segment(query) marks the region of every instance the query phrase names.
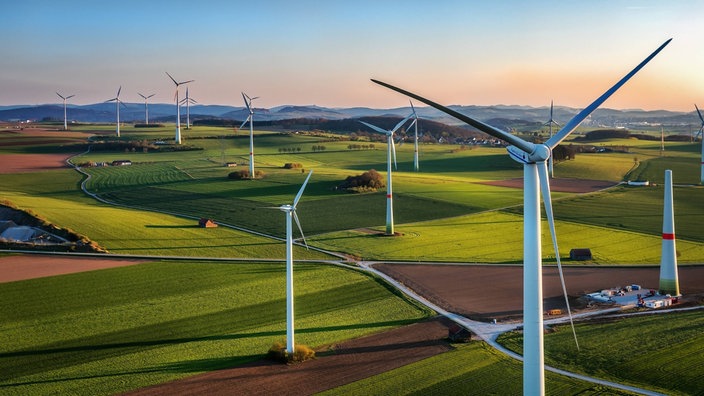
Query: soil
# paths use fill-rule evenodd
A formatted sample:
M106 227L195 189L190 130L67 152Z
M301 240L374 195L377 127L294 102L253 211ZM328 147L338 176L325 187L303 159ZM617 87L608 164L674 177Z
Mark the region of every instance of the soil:
M0 173L4 174L36 172L69 167L65 161L75 154L69 154L64 153L60 154L4 154L0 155Z
M102 258L83 258L36 255L13 255L0 257L0 283L73 273L101 269L133 265L144 261L134 260Z

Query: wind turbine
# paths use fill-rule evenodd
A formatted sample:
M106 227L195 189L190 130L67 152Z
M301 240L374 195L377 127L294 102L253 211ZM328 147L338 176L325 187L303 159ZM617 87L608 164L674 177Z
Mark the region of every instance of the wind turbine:
M362 121L358 121L377 132L387 136L387 190L386 199L387 203L386 212L386 235L394 235L393 209L392 186L392 176L391 159L393 155L394 166L396 166L396 157L395 144L393 138L394 133L409 119L414 115L411 114L398 123L392 130L385 130L374 125Z
M415 111L412 101L409 100L410 105L412 110L412 114L413 120L407 129L414 127L414 171L419 172L419 161L418 156L419 152L418 145L418 117Z
M432 106L490 135L508 142L507 151L512 158L523 165L524 171L524 295L523 394L528 395L543 395L545 390L544 385L543 326L542 266L540 216L540 195L542 190L543 198L558 265L561 269L555 232L546 162L554 148L576 129L581 122L632 77L664 48L672 40L670 38L631 71L597 99L575 116L552 137L545 143L537 144L526 141L497 128L479 121L415 94L380 81L371 79L376 83Z
M119 97L121 90L121 86L120 86L117 92L116 97L108 100L105 102L110 102L115 101L116 103L116 131L117 137L120 137L120 104L122 104L125 108L126 106L119 98Z
M67 100L75 96L76 95L70 95L65 97L57 92L55 93L63 100L64 118L64 130L68 130L67 125L67 103L66 105Z
M286 336L287 343L286 350L289 355L293 353L295 345L294 340L294 312L293 289L293 233L292 220L295 220L305 245L305 238L296 211L296 207L313 172L312 169L308 175L296 196L292 204L285 204L277 208L286 214L286 303L287 313Z
M197 101L189 97L189 91L187 86L186 88L186 94L185 98L181 100L181 103L185 103L187 108L187 125L186 129L190 129L190 104L193 103L193 104L197 103Z
M701 159L700 182L702 184L704 184L704 118L701 113L696 104L695 103L695 108L699 117L701 121L701 125L699 130L696 136L695 137L695 142L697 137L701 137L702 139L702 148L701 150L702 154Z
M249 155L250 159L249 164L249 169L250 179L254 179L255 176L254 171L254 165L253 142L253 113L252 101L259 97L254 97L250 98L246 93L242 92L243 99L248 110L249 114L246 120L241 124L240 129L248 122L250 126L250 151Z
M144 97L145 109L145 124L147 125L149 124L148 109L148 99L154 96L156 94L151 94L147 96L144 95L138 92L138 96L139 94L143 99Z
M554 137L553 136L553 131L552 126L554 125L559 127L560 125L553 118L553 100L551 100L550 113L550 119L542 126L549 126L549 130L550 138ZM549 178L553 178L554 173L553 166L553 157L551 154L548 161L549 173Z
M179 90L179 86L185 84L195 81L191 80L186 81L178 82L166 71L167 76L171 79L176 86L176 89L174 98L176 106L177 114L176 122L175 143L177 144L181 144L180 118L180 113Z

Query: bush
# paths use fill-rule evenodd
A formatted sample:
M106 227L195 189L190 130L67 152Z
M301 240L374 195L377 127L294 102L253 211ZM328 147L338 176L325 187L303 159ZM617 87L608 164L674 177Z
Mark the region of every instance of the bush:
M239 170L228 174L228 178L234 180L243 180L250 179L250 175L249 170L245 169L241 170ZM264 172L263 172L259 170L255 170L255 179L260 179L264 177L265 176Z
M355 192L372 192L377 190L377 189L385 187L385 182L383 176L374 169L370 169L370 170L360 175L354 176L348 176L344 182L337 187L340 189Z
M267 354L268 359L285 363L294 363L303 362L315 358L315 351L306 345L294 345L294 351L290 356L286 350L285 340L280 342L275 342L270 348Z
M303 168L303 165L300 163L286 163L284 166L285 170L286 169Z

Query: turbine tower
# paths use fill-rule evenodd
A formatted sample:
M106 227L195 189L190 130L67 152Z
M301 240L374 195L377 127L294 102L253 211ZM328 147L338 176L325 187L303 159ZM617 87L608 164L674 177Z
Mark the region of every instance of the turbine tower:
M64 120L64 130L68 130L67 125L67 100L75 96L75 95L64 96L56 92L57 95L63 100Z
M176 120L175 143L177 144L181 144L180 116L179 88L180 85L183 85L195 81L191 80L186 81L178 82L166 71L167 76L171 79L176 86L175 94L174 98L176 106Z
M660 270L659 288L661 294L669 294L673 296L680 296L680 292L678 278L674 224L673 196L672 175L672 170L665 170L664 197L663 218L662 239L662 246Z
M187 125L186 129L190 129L190 104L193 103L193 104L197 103L197 101L189 97L189 91L187 86L186 88L186 93L185 98L181 100L181 103L185 103L187 108Z
M700 179L700 183L704 185L704 118L695 103L695 108L699 117L701 121L701 125L699 130L695 138L695 142L697 137L701 137L702 142L701 153L701 162Z
M145 111L145 124L147 125L149 124L148 107L148 99L154 96L156 94L151 94L147 96L144 95L138 92L138 96L139 94L143 99L144 97Z
M554 125L558 127L560 126L553 118L553 100L551 100L550 112L550 116L549 120L542 126L549 126L549 131L550 137L551 139L553 135L553 131L552 126ZM548 160L549 176L551 178L553 178L554 174L553 163L553 159L552 152Z
M419 153L418 142L419 137L418 136L418 117L414 107L412 101L409 100L410 105L412 110L412 114L413 120L407 129L414 127L414 171L419 172L419 161L418 157Z
M249 169L250 179L255 179L254 168L253 140L253 115L254 113L252 105L252 101L259 97L254 97L250 98L246 93L242 92L243 99L249 113L245 121L241 125L239 129L241 129L248 121L250 126L250 149L249 158L250 156L249 165Z
M120 137L120 104L122 104L125 108L126 106L119 98L119 97L121 90L121 85L118 90L115 98L110 99L105 102L110 102L115 101L116 103L116 133L117 137Z
M392 130L385 130L374 125L361 121L360 122L377 132L387 136L387 190L386 199L387 203L386 212L386 235L394 235L393 209L392 186L392 173L391 160L393 155L394 164L396 167L396 157L395 144L393 138L394 132L400 128L405 122L413 116L413 114L411 114L398 123Z
M296 196L292 204L285 204L277 208L286 214L286 303L287 313L286 336L287 343L286 350L289 355L293 353L295 345L294 340L294 307L293 284L293 233L292 220L295 220L305 245L305 239L296 211L296 207L313 172L312 169L308 175Z
M559 259L551 204L547 163L553 149L578 127L580 123L661 51L671 40L670 38L613 86L588 106L576 115L551 138L547 142L539 144L532 143L415 94L380 81L371 80L376 83L432 106L490 135L510 143L507 149L513 159L523 164L524 172L524 246L523 250L524 268L524 326L523 395L543 395L545 391L544 376L542 265L540 219L540 198L541 190L555 250L555 257Z

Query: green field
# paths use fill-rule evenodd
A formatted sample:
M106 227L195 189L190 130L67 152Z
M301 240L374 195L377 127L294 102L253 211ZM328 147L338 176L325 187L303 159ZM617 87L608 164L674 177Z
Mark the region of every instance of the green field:
M310 169L315 172L297 209L309 245L366 259L496 263L520 263L522 251L522 190L486 185L488 181L521 178L522 167L508 158L504 149L482 147L460 150L454 145L421 145L420 173L412 172L412 144L398 146L398 171L394 172L395 221L400 237L379 237L385 222L385 191L352 195L335 189L345 178L373 168L386 173L386 145L377 142L372 150L348 150L349 143L331 136L255 131L255 167L267 174L262 180L229 181L228 172L247 167L249 136L231 128L196 127L182 132L189 151L91 151L73 158L74 163L132 160L133 166L84 168L91 176L87 190L121 207L101 203L79 190L84 176L70 169L18 174L0 174L1 199L92 239L112 253L204 258L201 263L161 263L0 284L0 313L4 319L0 334L0 393L75 393L108 394L258 359L283 333L283 264L236 264L207 262L207 258L283 259L285 245L279 240L223 227L204 229L195 226L200 216L277 237L284 236L284 215L267 207L290 203ZM645 188L619 187L592 194L553 193L558 238L563 260L574 247L590 247L596 264L659 264L662 220L662 187ZM430 315L369 277L334 267L296 263L299 341L313 347L413 322ZM378 387L418 394L491 393L494 388L520 391L520 365L476 343L351 386L339 390L363 395ZM627 140L594 143L598 145L629 145L629 151L580 154L573 160L554 164L556 177L616 181L645 179L661 185L664 169L673 169L675 184L699 185L699 144L668 143L661 154L658 142ZM698 226L704 219L704 187L678 185L674 192L678 259L685 264L704 263L704 243ZM610 369L605 376L629 383L644 372L660 370L652 387L688 394L699 379L686 377L687 385L668 383L672 373L655 365L674 356L691 366L702 360L685 352L691 344L662 336L669 344L657 348L642 367L621 362L616 367L628 374L618 378ZM85 134L57 139L62 143L46 144L14 133L0 135L0 154L83 152L88 146L76 142L95 132L92 142L112 137L114 125L76 127ZM614 394L609 390L548 374L548 393ZM152 129L124 127L121 140L173 141L173 125ZM580 325L601 351L589 352L588 358L608 363L607 348L597 338L620 328ZM591 372L591 365L548 352L551 364L573 366L576 371ZM330 259L325 254L295 246L295 259ZM544 261L555 262L547 226L542 227ZM635 322L639 332L662 333L663 322ZM556 342L569 333L564 331L546 337L546 345ZM282 169L287 162L302 163L304 171ZM627 347L614 351L620 360L632 356ZM618 340L640 339L642 333L626 332ZM695 326L682 332L701 343ZM224 162L237 162L235 169L223 166ZM325 151L312 150L313 145L325 145ZM520 343L509 336L506 343Z
M581 350L576 350L571 332L567 326L557 326L556 331L545 336L545 363L568 370L614 381L653 389L671 395L687 395L700 394L704 386L704 366L700 363L704 352L704 316L700 310L688 312L641 316L618 320L603 324L580 323L575 326ZM499 337L499 341L513 351L520 353L522 349L522 335L517 333L507 333Z
M272 344L285 338L285 269L283 264L245 264L196 262L190 263L161 262L24 281L0 284L0 315L4 319L0 334L0 394L111 394L261 359ZM354 271L323 265L297 264L295 273L296 291L296 341L313 347L336 342L410 323L429 316L430 312L391 292L377 280Z

